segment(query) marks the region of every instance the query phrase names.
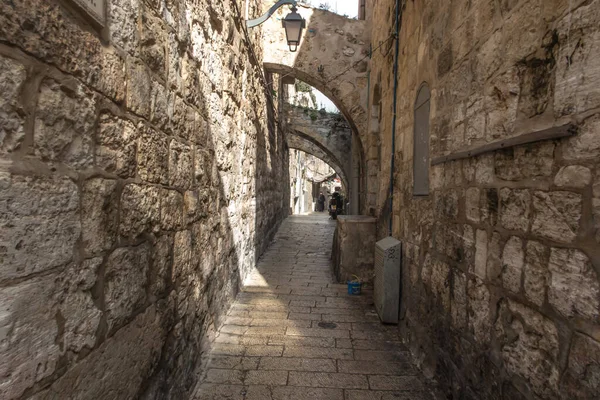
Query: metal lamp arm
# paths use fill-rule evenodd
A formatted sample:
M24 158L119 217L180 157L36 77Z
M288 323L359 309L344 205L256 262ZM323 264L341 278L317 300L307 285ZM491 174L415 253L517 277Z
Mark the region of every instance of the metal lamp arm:
M285 5L297 5L297 0L279 0L276 4L271 7L266 13L257 19L247 20L247 28L252 28L260 25L270 18L279 8Z

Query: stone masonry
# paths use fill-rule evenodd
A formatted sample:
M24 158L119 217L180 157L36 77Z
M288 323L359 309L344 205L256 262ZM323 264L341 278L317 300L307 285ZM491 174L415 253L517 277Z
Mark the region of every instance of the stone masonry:
M600 46L600 1L570 0L462 0L442 2L401 0L401 18L397 121L394 180L394 208L389 215L389 197L394 55L393 42L374 52L370 67L371 102L367 169L370 195L378 198L377 214L381 220L379 237L387 235L387 220L392 217L394 236L404 242L402 316L401 332L426 373L436 377L452 399L597 399L600 392ZM425 81L431 91L429 145L430 159L477 146L570 123L576 127L576 134L568 138L535 142L430 166L430 196L413 198L413 157L414 107L418 90ZM395 31L395 0L369 2L373 46L383 42Z
M195 384L194 374L202 352L238 290L238 286L268 244L288 210L288 155L281 132L275 127L261 78L260 66L249 54L236 8L243 9L241 3L200 0L109 0L107 29L96 28L71 2L60 0L12 0L0 2L0 304L0 399L185 399ZM250 10L255 13L261 2L251 1Z
M448 400L597 400L600 388L600 0L363 0L365 20L355 20L305 6L298 7L308 24L297 53L288 52L280 19L288 6L246 36L243 19L261 15L274 0L106 0L107 26L98 25L72 0L3 0L0 4L0 400L241 399L431 399L428 389L437 383ZM347 298L344 287L332 283L328 255L333 226L322 216L287 220L272 248L258 261L290 210L289 147L328 154L313 142L284 138L283 84L297 78L331 96L352 131L350 173L346 171L352 208L377 219L377 239L391 234L403 242L400 327L379 325L369 295ZM414 164L429 167L429 195L413 196ZM424 103L416 104L418 93L430 93ZM397 42L398 80L393 82ZM365 258L372 245L362 243ZM540 132L562 135L542 138Z
M307 216L292 216L284 222L273 243L244 283L244 287L216 336L212 351L203 359L205 367L193 400L229 399L234 400L365 400L369 399L430 400L435 399L431 384L421 376L412 364L409 352L401 343L399 334L395 327L380 325L369 291L360 296L348 296L347 286L334 283L330 265L330 254L335 222L328 219L327 215L318 213Z

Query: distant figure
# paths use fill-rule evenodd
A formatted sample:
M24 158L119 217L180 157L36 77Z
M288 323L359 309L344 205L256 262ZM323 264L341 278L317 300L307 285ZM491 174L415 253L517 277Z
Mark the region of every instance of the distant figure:
M326 199L323 193L321 192L318 199L317 210L319 212L324 212L325 202Z

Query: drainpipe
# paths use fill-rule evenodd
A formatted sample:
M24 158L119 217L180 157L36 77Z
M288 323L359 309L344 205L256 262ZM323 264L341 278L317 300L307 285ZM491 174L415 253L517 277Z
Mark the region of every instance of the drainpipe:
M390 203L389 236L392 236L393 232L393 215L394 193L394 180L395 158L396 131L397 109L398 74L399 52L399 42L400 20L400 12L401 0L396 0L396 18L395 51L394 74L393 103L392 137L391 165L390 176Z

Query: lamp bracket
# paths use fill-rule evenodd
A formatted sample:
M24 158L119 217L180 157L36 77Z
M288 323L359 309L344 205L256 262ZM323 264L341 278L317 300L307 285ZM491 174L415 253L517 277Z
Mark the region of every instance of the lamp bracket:
M297 0L279 0L276 4L271 7L265 14L258 18L246 21L247 25L247 28L252 28L258 26L262 24L266 21L281 7L285 5L290 5L297 6Z

